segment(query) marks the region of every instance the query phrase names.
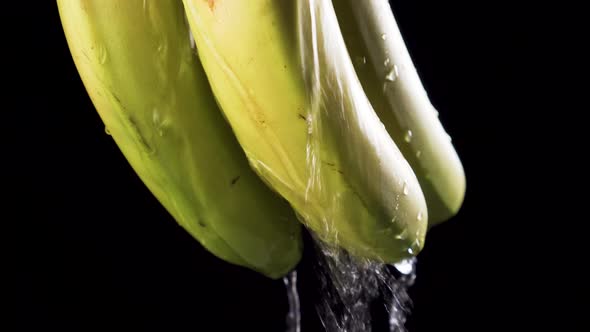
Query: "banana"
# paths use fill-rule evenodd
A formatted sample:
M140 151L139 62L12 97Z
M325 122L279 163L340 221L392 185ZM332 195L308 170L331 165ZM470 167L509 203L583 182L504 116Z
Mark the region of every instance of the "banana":
M357 59L354 63L357 74L372 105L388 131L415 172L422 188L427 202L430 226L447 220L458 212L463 202L466 185L464 169L450 139L439 120L437 112L430 101L415 68L398 27L389 3L385 0L341 0L334 2L338 18L342 25L344 38L351 56Z
M61 21L73 59L85 86L106 128L139 177L180 225L213 254L229 262L252 269L272 278L277 278L285 274L297 264L301 256L301 226L289 204L266 186L252 170L232 131L219 110L195 51L191 47L189 29L181 1L109 0L57 0Z
M291 203L303 223L328 244L340 246L356 256L392 263L416 255L424 245L428 216L425 200L416 176L373 110L354 71L331 2L326 0L183 0L200 58L216 98L247 156L252 167L268 184Z

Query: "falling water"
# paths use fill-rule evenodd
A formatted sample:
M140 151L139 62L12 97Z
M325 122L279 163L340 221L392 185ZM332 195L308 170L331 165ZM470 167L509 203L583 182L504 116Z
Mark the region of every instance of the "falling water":
M301 314L300 307L299 296L297 288L297 271L294 270L287 275L283 279L287 292L288 301L289 309L286 319L286 323L287 327L286 332L301 332Z
M336 249L316 240L318 259L318 266L317 271L321 287L322 297L316 308L326 332L359 332L370 331L378 324L384 325L388 322L377 321L378 317L373 317L373 314L380 311L388 316L389 332L405 332L406 317L409 312L411 301L406 290L414 283L416 259L409 259L393 265L387 265L363 259L354 258L340 249Z
M399 276L390 284L390 297L387 302L389 306L389 318L390 332L401 332L405 331L406 316L409 312L411 304L411 300L407 292L409 288L413 285L416 277L416 266L417 260L416 258L412 258L393 265L395 269L399 272Z

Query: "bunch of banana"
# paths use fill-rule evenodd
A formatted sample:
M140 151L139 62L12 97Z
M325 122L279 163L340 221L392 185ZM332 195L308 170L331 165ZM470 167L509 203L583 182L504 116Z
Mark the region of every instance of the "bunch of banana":
M118 0L58 0L61 19L78 71L104 123L133 168L173 217L211 252L230 262L251 268L272 277L280 277L296 265L302 253L298 219L327 244L342 247L353 255L390 263L418 254L423 247L429 222L440 222L457 212L462 202L465 184L462 166L434 113L410 59L389 7L383 12L386 0L335 0L336 10L331 0ZM370 65L354 66L350 54L368 56ZM384 76L379 61L388 69Z

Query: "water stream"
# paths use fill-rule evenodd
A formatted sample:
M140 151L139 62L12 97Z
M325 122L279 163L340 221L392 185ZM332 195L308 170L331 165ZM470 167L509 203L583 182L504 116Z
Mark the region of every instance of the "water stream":
M316 240L317 248L322 297L317 306L318 314L327 332L358 332L371 331L377 326L383 326L388 323L390 332L405 332L406 315L409 311L411 303L407 290L414 283L416 258L403 261L395 265L387 265L353 257L340 249L332 248ZM388 317L388 322L380 322L383 316Z
M287 327L286 332L301 332L301 314L299 296L297 288L297 271L295 270L286 275L283 279L287 292L288 302L289 306L289 310L286 319L286 323Z
M416 258L408 259L392 265L378 263L363 259L354 258L341 249L333 248L314 238L316 246L317 259L315 271L321 287L317 290L321 295L320 299L316 306L316 310L326 332L367 332L377 329L386 330L388 326L390 332L406 332L405 326L406 318L411 308L411 300L408 294L408 290L414 283L416 276ZM283 279L287 291L289 306L289 312L287 316L287 332L301 332L301 321L299 299L297 288L297 272L293 271Z

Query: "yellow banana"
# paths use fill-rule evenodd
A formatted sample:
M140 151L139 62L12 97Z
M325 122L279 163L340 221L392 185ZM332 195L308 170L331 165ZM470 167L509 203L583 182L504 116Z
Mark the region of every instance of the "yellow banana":
M113 138L137 174L178 223L215 255L229 262L250 268L273 278L281 277L296 265L301 255L300 224L288 203L269 189L250 168L246 158L229 126L217 106L198 58L189 41L189 32L181 1L109 0L57 0L65 34L78 71L99 114Z
M414 173L377 117L363 91L346 49L331 2L326 0L183 0L200 57L217 100L234 131L252 166L265 181L291 203L303 222L328 243L339 245L357 256L392 262L418 254L424 243L428 214L423 194Z
M386 0L340 0L334 2L338 18L342 25L344 38L351 56L360 60L354 62L357 74L372 105L388 131L415 172L422 188L427 202L430 226L448 219L457 213L461 206L464 198L466 182L462 164L447 134L438 119L438 114L430 101L413 64L389 4Z

